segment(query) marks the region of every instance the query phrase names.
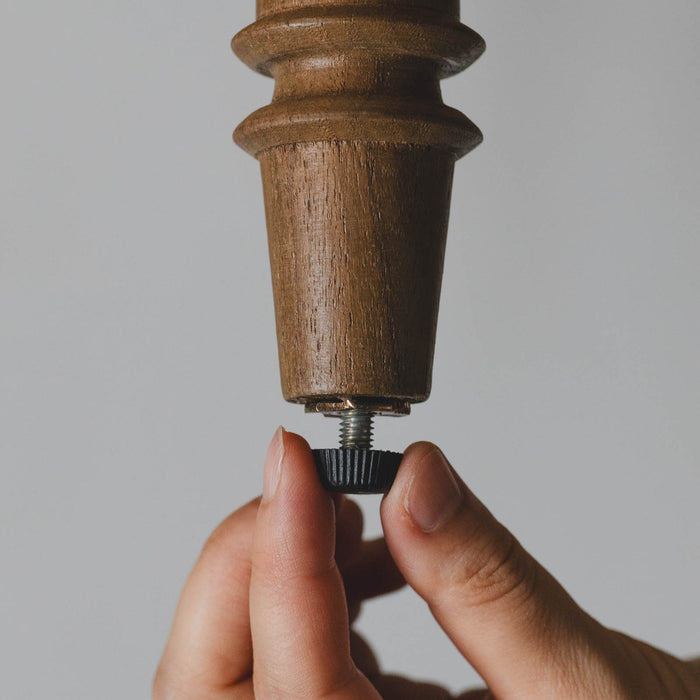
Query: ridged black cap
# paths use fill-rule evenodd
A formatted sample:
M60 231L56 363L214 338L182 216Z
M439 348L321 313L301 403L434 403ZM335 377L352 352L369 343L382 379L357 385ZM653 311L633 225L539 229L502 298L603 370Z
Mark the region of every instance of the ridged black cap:
M399 453L364 449L316 449L313 453L321 483L327 491L340 493L355 494L385 493L391 488L397 473L403 455Z

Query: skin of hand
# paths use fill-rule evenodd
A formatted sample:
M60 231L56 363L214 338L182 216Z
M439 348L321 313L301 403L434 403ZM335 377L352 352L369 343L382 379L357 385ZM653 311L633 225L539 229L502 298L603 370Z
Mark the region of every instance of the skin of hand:
M458 696L463 700L477 698L606 698L663 699L700 698L700 668L609 629L588 616L465 486L437 446L417 442L406 451L395 484L380 506L385 538L369 542L362 541L362 514L356 502L326 493L320 485L308 444L299 436L279 429L271 442L265 462L263 495L229 516L210 536L183 589L169 638L152 686L154 700L233 700L297 698L308 700L445 700L453 696L440 687L382 674L368 645L350 630L362 601L398 589L406 582L426 601L437 622L489 687Z

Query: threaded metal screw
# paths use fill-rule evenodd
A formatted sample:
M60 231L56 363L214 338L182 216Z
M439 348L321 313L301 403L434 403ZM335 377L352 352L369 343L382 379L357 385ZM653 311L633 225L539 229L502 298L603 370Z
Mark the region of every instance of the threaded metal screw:
M340 416L341 421L340 432L340 444L343 449L372 449L373 421L374 415L371 411L360 409L350 409L342 412Z

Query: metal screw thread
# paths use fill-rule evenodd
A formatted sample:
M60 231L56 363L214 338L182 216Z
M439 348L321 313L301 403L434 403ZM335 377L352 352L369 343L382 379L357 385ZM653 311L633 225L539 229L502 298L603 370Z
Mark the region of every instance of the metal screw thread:
M370 411L359 409L350 409L342 412L340 417L341 421L340 432L340 441L342 449L372 449L373 422L374 414Z

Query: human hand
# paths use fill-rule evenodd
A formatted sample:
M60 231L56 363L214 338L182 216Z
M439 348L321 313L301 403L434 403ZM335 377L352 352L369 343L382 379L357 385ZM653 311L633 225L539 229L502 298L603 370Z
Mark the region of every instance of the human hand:
M155 700L224 700L282 698L440 700L452 697L441 688L382 674L368 646L349 630L363 600L401 587L404 578L425 599L439 624L490 689L470 692L460 698L700 698L700 677L691 665L600 625L583 611L461 482L438 448L425 442L411 446L406 452L395 483L380 507L385 539L363 543L361 512L353 501L325 493L319 484L309 447L301 437L279 430L270 445L265 465L263 497L248 504L224 521L210 537L184 588L166 648L154 681Z

